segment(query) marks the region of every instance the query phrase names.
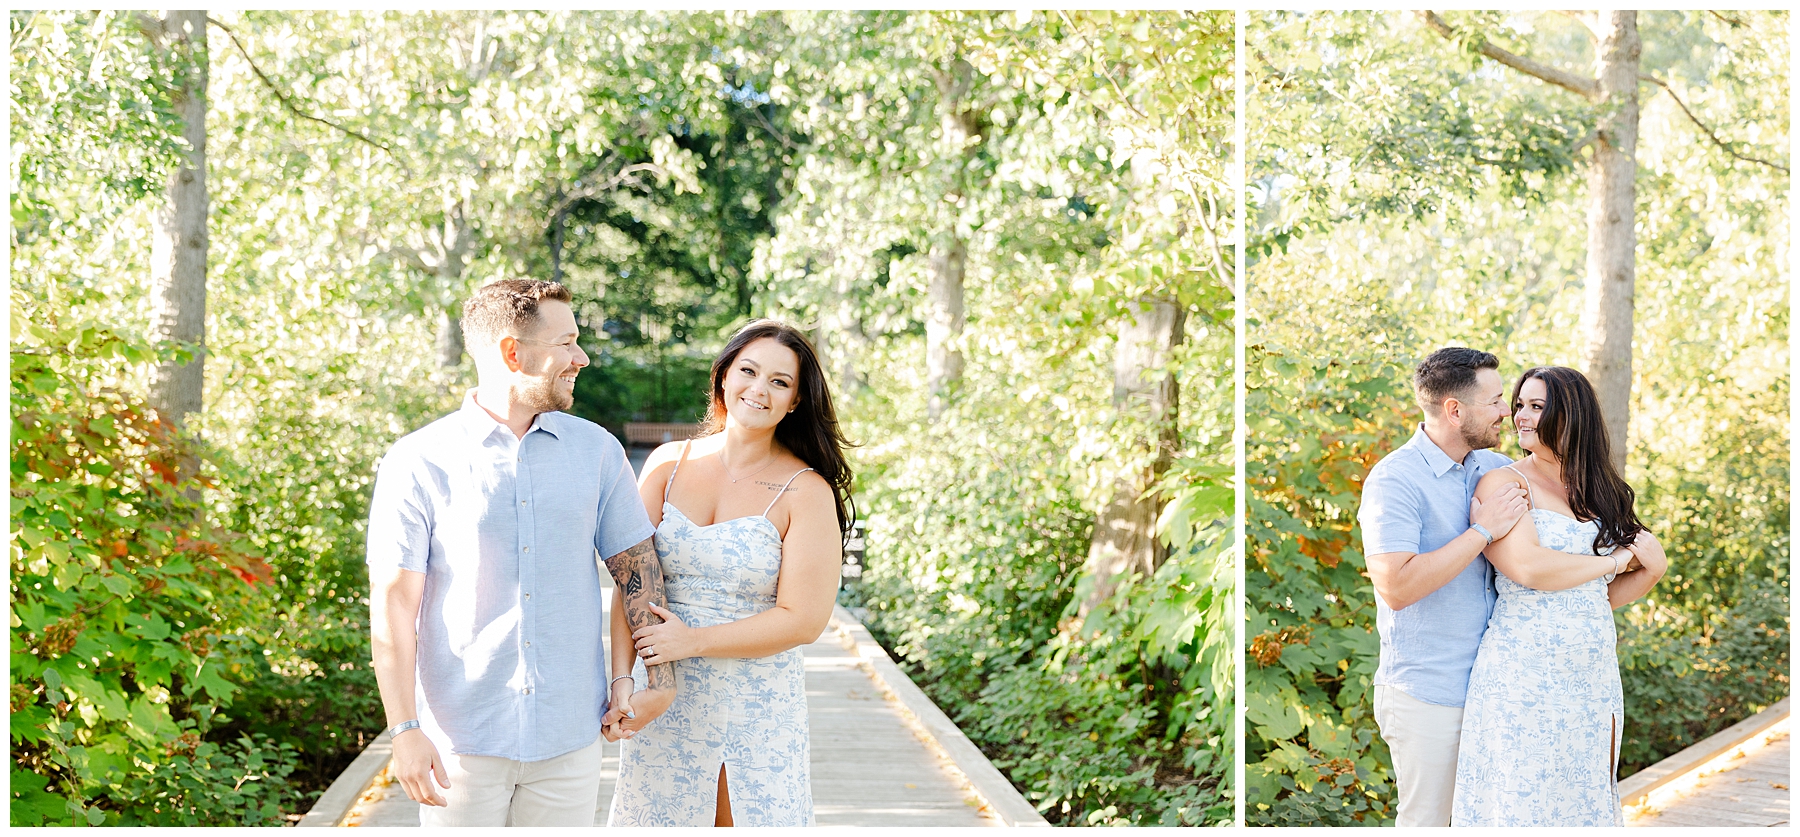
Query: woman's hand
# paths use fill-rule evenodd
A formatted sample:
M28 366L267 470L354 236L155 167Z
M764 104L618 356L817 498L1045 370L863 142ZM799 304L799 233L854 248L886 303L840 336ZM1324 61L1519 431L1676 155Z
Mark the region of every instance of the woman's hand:
M602 720L602 733L608 742L616 742L631 737L634 731L623 727L621 722L635 718L631 699L635 685L632 678L622 677L612 682L610 705Z
M637 654L648 667L701 655L699 651L697 631L689 627L675 614L651 602L647 607L656 615L665 620L662 624L643 627L632 633Z
M1631 552L1642 567L1656 579L1660 579L1666 574L1668 567L1667 557L1659 541L1646 530L1641 530L1630 545Z

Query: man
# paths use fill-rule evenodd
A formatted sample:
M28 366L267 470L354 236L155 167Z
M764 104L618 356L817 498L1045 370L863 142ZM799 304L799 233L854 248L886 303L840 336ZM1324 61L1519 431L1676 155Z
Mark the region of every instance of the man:
M479 379L459 410L398 441L380 463L370 515L368 554L374 665L392 737L396 775L409 797L421 803L421 825L592 825L599 794L602 736L629 735L666 710L676 691L670 664L650 668L648 689L632 699L633 715L607 704L609 678L602 648L602 593L594 555L601 555L624 594L632 628L660 623L647 606L666 604L650 526L621 444L599 426L559 411L572 406L574 378L586 364L567 290L556 283L509 279L480 288L465 302L462 325Z
M1487 449L1497 444L1509 407L1496 356L1466 347L1440 348L1418 364L1412 382L1425 419L1408 442L1378 462L1366 478L1359 515L1369 576L1376 592L1380 661L1374 680L1374 715L1393 758L1398 794L1397 826L1446 826L1450 825L1464 700L1477 652L1496 598L1491 567L1481 553L1487 545L1507 534L1529 510L1525 489L1513 483L1486 504L1473 500L1476 486L1485 472L1511 463L1508 458ZM1565 554L1539 546L1530 558L1551 567L1569 564ZM1554 572L1546 574L1563 590L1588 580ZM1643 537L1632 548L1660 549L1653 538Z

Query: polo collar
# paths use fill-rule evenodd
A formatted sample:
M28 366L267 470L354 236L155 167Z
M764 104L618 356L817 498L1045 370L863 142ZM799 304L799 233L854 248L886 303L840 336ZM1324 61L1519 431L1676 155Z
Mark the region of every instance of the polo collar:
M1440 477L1459 464L1453 460L1434 443L1425 431L1422 422L1417 426L1414 435L1405 446L1416 448L1433 472L1434 477Z
M457 415L472 440L478 442L485 439L497 429L505 428L475 401L475 389L470 389L466 393ZM531 432L541 430L559 439L563 428L562 421L565 417L561 412L539 413L525 435L529 436Z

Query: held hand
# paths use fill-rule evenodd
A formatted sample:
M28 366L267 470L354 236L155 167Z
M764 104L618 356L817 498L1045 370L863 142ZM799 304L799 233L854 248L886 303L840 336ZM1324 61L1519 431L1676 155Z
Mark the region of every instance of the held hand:
M615 727L620 730L621 737L627 738L640 731L667 711L675 697L675 691L671 689L647 689L636 692L632 697L635 710L634 716L621 720Z
M619 679L612 684L610 705L602 720L602 733L608 742L615 742L631 737L632 731L625 729L619 724L623 721L635 717L632 702L633 681L629 679Z
M424 805L443 807L448 803L431 784L434 776L438 785L446 789L451 787L446 771L434 745L422 731L415 729L400 733L393 741L393 759L395 775L410 799Z
M662 624L643 627L633 633L636 651L648 667L697 656L696 632L673 613L652 603L648 605L650 611L664 620Z
M1526 490L1517 484L1509 482L1486 503L1471 498L1470 522L1482 526L1492 533L1494 540L1504 538L1529 509Z
M1655 578L1659 579L1666 574L1668 567L1668 560L1660 542L1646 530L1638 533L1630 547L1636 561Z

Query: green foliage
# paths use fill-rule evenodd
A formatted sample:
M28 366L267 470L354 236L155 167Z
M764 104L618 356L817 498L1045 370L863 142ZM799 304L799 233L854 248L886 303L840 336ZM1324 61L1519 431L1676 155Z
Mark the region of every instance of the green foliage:
M145 358L151 353L102 327L69 319L55 308L13 293L10 572L10 683L14 824L180 821L155 819L158 789L175 775L200 776L199 768L224 758L212 775L235 764L272 781L219 799L186 798L170 802L208 822L215 812L249 823L278 817L294 753L278 749L267 758L248 744L245 757L223 756L200 738L228 720L223 714L260 662L259 645L243 631L270 597L270 567L235 533L207 523L195 497L209 482L190 473L195 447L150 417L140 401L98 385L94 361Z
M265 738L247 736L223 746L210 742L200 742L189 754L181 754L143 774L135 774L112 790L111 798L122 808L115 824L109 816L107 824L134 826L279 826L288 824L283 810L293 810L298 799L286 779L298 757L290 744L271 745Z
M1469 345L1498 353L1504 378L1539 363L1579 366L1586 190L1576 149L1555 145L1564 120L1582 116L1567 94L1502 68L1485 66L1397 12L1254 15L1247 36L1258 92L1248 98L1250 200L1261 214L1251 231L1247 396L1249 505L1246 610L1246 804L1252 823L1382 824L1394 816L1390 757L1373 724L1370 688L1378 657L1374 612L1355 515L1366 470L1410 436L1419 419L1407 378L1418 358L1443 345ZM1646 598L1618 612L1620 660L1627 704L1621 773L1627 775L1761 708L1788 691L1787 270L1767 255L1787 247L1786 175L1730 158L1700 135L1671 99L1645 88L1640 138L1633 404L1626 478L1637 490L1637 510L1671 555L1671 572ZM1785 78L1785 13L1760 16L1744 27L1700 12L1642 14L1646 71L1668 79L1701 120L1778 149L1786 142ZM1464 32L1526 43L1535 58L1583 66L1587 37L1553 15L1453 16ZM1410 125L1419 143L1455 152L1397 158L1377 152L1394 125ZM1316 153L1292 154L1301 140ZM1521 456L1509 439L1500 452Z
M1676 608L1634 609L1621 618L1620 663L1627 701L1628 732L1620 757L1620 771L1627 776L1789 695L1789 596L1787 587L1759 580L1740 589L1734 606L1705 620L1703 628L1694 613Z
M1199 825L1231 822L1235 659L1229 451L1231 386L1222 370L1231 342L1224 160L1229 156L1231 17L1217 14L944 14L847 16L867 26L859 40L827 37L843 25L815 19L797 37L830 72L797 90L791 118L814 143L759 266L775 310L820 323L857 450L858 501L869 517L867 569L850 594L870 612L870 625L926 690L1049 820L1065 825ZM1151 576L1129 578L1108 603L1083 616L1077 607L1094 520L1119 474L1146 467L1157 455L1143 420L1112 402L1112 352L1126 306L1146 297L1175 298L1188 312L1185 339L1151 375L1173 375L1181 392L1177 439L1155 490L1168 557ZM920 316L934 249L952 234L966 241L964 370L942 415L927 417ZM973 147L944 147L941 78L967 71L981 137Z

